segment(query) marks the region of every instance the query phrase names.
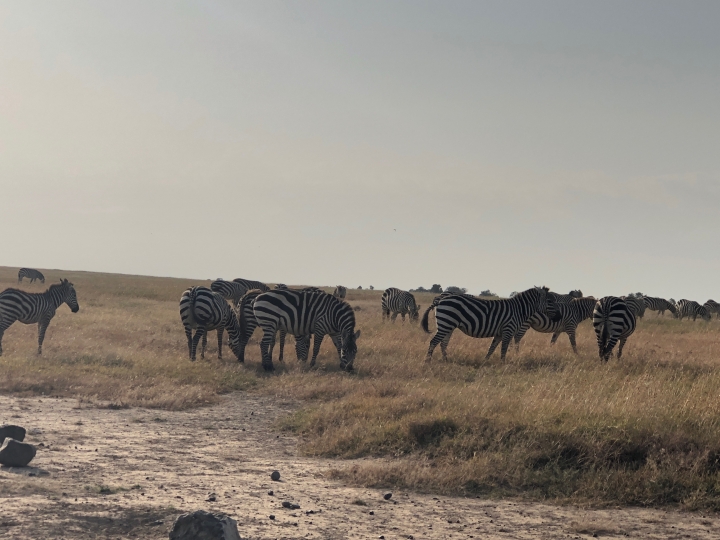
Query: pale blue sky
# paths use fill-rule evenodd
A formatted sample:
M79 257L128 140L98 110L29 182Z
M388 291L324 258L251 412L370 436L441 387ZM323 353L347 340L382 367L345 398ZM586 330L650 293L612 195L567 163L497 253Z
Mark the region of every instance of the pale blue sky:
M0 264L206 278L240 276L272 282L408 288L436 283L507 293L543 283L561 292L575 287L597 296L638 291L675 298L720 299L718 130L720 126L720 4L713 2L425 2L126 1L0 2L0 224L4 233Z

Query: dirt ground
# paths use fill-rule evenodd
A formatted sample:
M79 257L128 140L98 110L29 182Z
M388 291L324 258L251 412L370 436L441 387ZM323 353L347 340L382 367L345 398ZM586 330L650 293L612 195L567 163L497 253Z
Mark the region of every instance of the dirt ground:
M27 441L39 447L31 468L19 469L0 468L0 538L165 539L174 519L181 513L198 509L227 513L237 520L242 539L325 539L356 538L415 539L452 538L588 538L720 538L717 515L641 509L591 510L523 502L441 497L396 491L388 502L381 491L347 486L328 478L329 469L351 463L300 457L296 450L297 439L273 430L273 421L292 410L295 405L237 392L215 406L182 412L135 409L111 410L67 399L0 397L0 423L20 424L28 429ZM269 474L276 469L282 473L281 482L272 482ZM301 509L283 509L283 501L299 504Z

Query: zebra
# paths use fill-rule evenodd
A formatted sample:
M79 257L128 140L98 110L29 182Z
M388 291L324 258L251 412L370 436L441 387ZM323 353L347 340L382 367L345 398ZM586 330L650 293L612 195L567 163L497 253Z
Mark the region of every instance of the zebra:
M217 329L218 347L218 359L222 360L222 339L224 330L227 329L229 337L229 345L235 356L239 358L240 326L235 314L223 297L218 293L200 285L199 287L191 287L184 291L180 300L180 315L187 339L190 360L195 361L198 342L202 337L201 359L204 359L207 342L207 332ZM191 332L196 329L195 335Z
M682 299L677 302L678 316L681 321L685 317L692 318L694 322L697 318L699 314L704 321L710 321L711 316L707 309L703 306L702 306L697 302L685 299Z
M659 297L652 297L644 296L642 299L645 304L646 308L652 311L657 311L659 316L663 316L666 310L670 311L674 315L672 316L677 316L677 310L674 303Z
M710 314L715 313L720 320L720 304L712 299L711 299L706 302L703 306Z
M0 293L0 357L2 353L2 338L6 330L16 321L26 324L38 324L38 355L42 355L42 346L47 328L56 311L65 302L73 313L78 313L79 307L76 292L73 284L66 279L61 279L59 284L54 282L44 293L29 293L17 289L9 288Z
M18 283L22 283L23 278L29 278L31 283L37 280L44 284L45 282L45 278L43 274L37 270L29 268L21 268L18 273Z
M430 310L435 309L437 330L430 342L425 361L430 361L435 348L440 343L443 359L447 361L447 346L453 331L457 328L469 336L479 338L494 337L485 359L489 358L502 340L501 359L505 359L509 344L520 328L538 311L549 313L552 318L557 317L556 304L547 287L535 287L519 293L510 299L492 300L476 298L469 295L461 295L455 294L437 297L424 313L421 324L424 331L429 334L428 323Z
M255 281L245 280L239 278L232 281L226 281L222 279L218 279L211 283L210 289L214 292L218 293L227 300L232 302L233 306L236 307L243 296L248 290L257 289L264 291L270 290L268 286L260 282Z
M567 294L563 295L553 292L549 292L549 296L552 296L555 300L556 303L566 303L564 304L570 303L573 299L578 298L582 298L583 294L581 290L572 290Z
M252 289L243 296L237 308L237 315L240 325L240 340L238 362L244 362L244 355L245 349L249 341L258 325L254 312L254 303L258 295L262 294L264 291L257 289ZM287 331L280 329L279 361L283 362L284 347ZM275 343L274 338L269 347L269 353L271 357ZM304 346L307 350L308 344L301 345L296 342L296 349ZM288 290L286 289L276 289L277 290Z
M272 358L268 352L269 346L273 342L276 331L280 329L296 335L298 358L307 358L307 353L303 354L302 346L309 345L309 335L314 334L313 354L310 366L314 366L324 335L337 336L333 341L340 344L340 364L342 369L350 372L353 368L353 362L357 353L357 346L356 342L360 335L360 331L355 332L355 317L353 309L346 303L322 291L274 290L258 295L254 304L254 312L258 325L263 329L263 337L260 344L263 368L267 371L273 370Z
M405 315L408 314L410 321L417 321L421 305L417 305L414 296L409 292L394 288L389 288L384 291L381 299L382 315L383 322L388 318L394 323L398 314L400 314L403 322L405 321Z
M346 297L347 292L347 288L341 285L337 285L333 293L333 296L340 299L345 299Z
M597 301L593 313L593 324L596 335L601 360L608 361L615 344L619 342L617 355L618 361L621 357L623 348L628 337L634 332L636 325L636 318L632 306L619 297L607 296Z
M274 289L277 290L287 290L288 288L287 284L279 283L275 285ZM257 289L255 290L259 290L261 289Z
M563 332L567 333L574 353L578 355L575 336L577 326L583 321L592 317L596 301L595 297L574 298L570 303L557 303L556 307L559 317L554 317L558 320L553 320L550 315L540 312L534 313L528 321L522 325L515 337L516 351L520 341L529 328L542 333L552 333L551 344L555 344L559 336Z
M643 299L644 298L640 298L632 296L622 296L621 299L625 301L632 310L636 318L643 318L646 310L646 305Z

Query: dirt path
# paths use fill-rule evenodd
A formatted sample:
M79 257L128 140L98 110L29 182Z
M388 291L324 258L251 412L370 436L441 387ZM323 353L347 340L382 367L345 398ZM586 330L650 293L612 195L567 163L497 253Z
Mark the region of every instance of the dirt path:
M588 538L595 532L602 538L720 538L715 515L636 509L590 511L537 504L440 497L395 491L389 502L376 490L348 487L326 478L328 469L339 463L297 456L295 439L271 430L274 419L291 411L293 406L246 394L234 394L217 406L186 412L168 412L142 409L110 410L79 406L75 400L0 398L0 423L17 423L30 429L26 440L40 447L32 469L0 469L0 538L126 538L165 539L174 518L182 512L198 509L226 512L237 520L243 539L293 539L380 538L392 539L467 538ZM280 482L271 481L268 474L276 468L283 474ZM283 500L300 504L300 510L283 509ZM212 492L216 501L208 501Z

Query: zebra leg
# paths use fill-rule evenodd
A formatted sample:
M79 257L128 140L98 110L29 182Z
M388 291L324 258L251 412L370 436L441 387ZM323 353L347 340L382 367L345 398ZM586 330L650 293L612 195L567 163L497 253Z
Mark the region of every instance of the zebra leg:
M262 366L265 371L273 371L274 367L272 362L271 347L275 340L275 329L263 329L263 336L260 345L262 360Z
M577 355L578 353L576 344L576 340L575 329L569 329L567 332L569 339L571 345L574 353Z
M515 333L511 331L507 331L502 334L501 358L502 361L506 358L507 351Z
M403 325L405 322L405 313L403 313L405 312L401 313L401 317Z
M603 359L607 362L612 355L612 352L618 340L614 337L611 337L607 342L606 346L603 352Z
M198 327L192 340L191 355L191 360L194 361L196 360L196 353L198 345L202 337L205 342L206 340L206 331L204 327ZM204 343L201 354L201 358L204 358Z
M391 316L390 317L390 321L394 323L396 320L398 313L399 312L393 312Z
M321 347L322 342L324 338L325 334L316 332L314 335L313 349L313 353L310 365L312 367L314 366Z
M40 355L42 354L42 346L47 328L49 324L50 320L44 318L39 321L38 326L38 350L37 354Z
M448 358L447 357L447 347L449 342L452 335L452 333L448 333L445 337L440 343L442 358L444 362L447 362Z
M519 351L519 344L521 340L522 339L529 328L530 327L529 323L524 323L519 329L514 338L516 351Z
M280 332L279 356L279 361L283 363L284 354L284 350L285 340L287 333L286 331L281 329Z
M191 360L194 360L193 340L192 337L192 329L188 326L184 326L186 336L188 343L189 356Z
M337 350L339 359L341 359L342 358L341 353L342 340L340 335L334 334L336 335L331 335L331 338Z
M617 358L619 361L622 355L623 348L627 339L628 338L622 338L621 340L620 338L617 355Z
M2 356L2 340L4 333L5 328L0 328L0 356Z
M556 332L554 333L553 333L550 344L553 345L555 344L560 334L560 332Z
M218 359L222 361L222 340L224 329L225 328L221 327L217 329L218 349Z
M502 336L498 335L494 336L494 337L487 354L485 358L486 360L490 358L500 342L502 338Z
M442 330L438 327L435 334L431 340L429 346L426 356L425 361L430 363L434 350L437 346L439 344L444 341L449 341L451 335L454 329L450 329L448 333L444 328ZM447 359L446 355L444 358Z

